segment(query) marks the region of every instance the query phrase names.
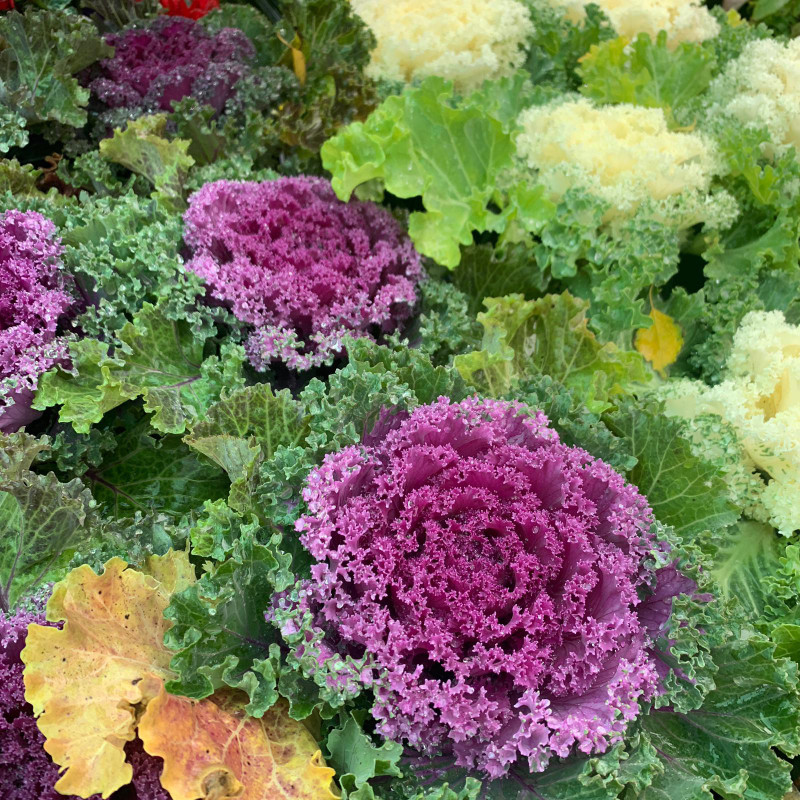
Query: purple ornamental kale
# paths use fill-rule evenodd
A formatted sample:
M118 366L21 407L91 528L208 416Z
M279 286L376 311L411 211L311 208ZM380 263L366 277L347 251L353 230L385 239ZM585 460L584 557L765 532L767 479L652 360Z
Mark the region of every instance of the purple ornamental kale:
M373 713L380 734L431 754L449 752L461 766L476 767L495 779L522 757L533 771L543 771L553 755L602 752L621 738L628 722L639 714L639 704L657 693L659 679L649 631L661 631L667 598L660 597L644 621L637 613L655 584L653 515L645 498L609 466L580 449L563 445L541 412L529 417L520 404L472 398L455 405L444 399L418 408L381 437L330 455L309 475L304 493L309 512L296 523L303 543L316 561L294 609L288 596L279 598L270 614L291 637L297 619L310 612L315 623L303 637L317 663L339 655L372 654L372 666L355 677L375 690ZM315 627L326 635L314 651ZM674 592L683 591L685 582L674 581Z
M66 342L55 337L58 319L69 310L73 300L65 290L60 261L62 250L60 240L55 238L55 224L36 212L10 210L0 216L0 431L9 432L16 430L39 416L30 406L39 376L67 355Z
M260 183L223 181L207 184L190 198L184 238L194 255L186 266L206 280L211 299L229 306L238 319L255 327L246 346L251 364L262 370L272 361L282 361L291 368L301 370L332 361L341 351L343 338L348 334L367 335L393 331L410 314L416 300L416 285L421 275L420 257L398 223L387 211L367 202L339 202L326 180L299 176Z
M55 791L53 787L59 776L59 769L44 749L45 739L37 727L32 708L24 699L23 666L19 655L24 647L27 628L30 623L49 625L43 614L21 610L7 618L0 611L0 796L5 800L70 800L70 798ZM133 785L135 800L170 800L169 794L161 787L159 779L163 765L163 759L145 754L139 741L126 743L126 753L133 768ZM100 795L94 795L92 800L100 800Z
M246 35L238 29L224 28L212 36L201 24L187 18L159 16L145 27L129 29L118 34L108 34L104 40L115 48L114 56L100 62L99 73L89 84L92 94L109 108L129 110L132 115L172 111L172 102L191 95L201 103L210 105L219 113L234 92L236 83L250 71L248 64L255 55L255 49Z

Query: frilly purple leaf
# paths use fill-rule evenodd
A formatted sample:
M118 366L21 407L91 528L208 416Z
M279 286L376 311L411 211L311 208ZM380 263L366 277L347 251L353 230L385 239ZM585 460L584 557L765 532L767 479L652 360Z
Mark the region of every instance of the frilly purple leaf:
M66 341L56 337L58 319L68 312L74 301L66 290L61 265L62 246L55 234L55 225L37 212L9 210L0 216L0 430L6 433L15 431L39 416L30 407L40 374L67 357Z
M400 226L388 212L369 202L339 202L326 180L298 176L260 183L224 181L210 182L192 196L185 217L185 241L194 254L186 266L207 281L210 299L228 305L236 317L254 328L245 348L255 369L265 369L272 361L284 362L291 369L303 370L329 362L342 351L347 335L369 335L393 331L411 312L416 301L416 285L421 275L420 258Z

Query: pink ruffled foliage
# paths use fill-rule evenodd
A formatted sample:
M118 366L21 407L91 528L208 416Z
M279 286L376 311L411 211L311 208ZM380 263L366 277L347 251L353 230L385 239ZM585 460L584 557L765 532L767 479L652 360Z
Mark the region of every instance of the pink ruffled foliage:
M533 416L520 404L472 398L455 405L442 397L432 405L419 407L381 439L330 454L309 476L304 494L309 512L296 523L303 543L313 557L312 578L299 592L301 613L312 613L315 627L326 633L316 656L320 664L336 654L372 653L374 666L357 677L375 691L374 713L380 734L422 751L455 755L458 765L478 768L496 779L522 757L532 771L544 770L552 756L602 752L620 739L628 723L658 690L659 678L649 630L660 633L672 598L659 596L643 621L636 612L655 587L653 516L645 498L609 466L580 449L563 445L540 411ZM269 617L286 622L290 635L291 618L272 611ZM674 591L685 590L685 581L675 580Z
M110 109L122 108L141 114L172 111L172 102L191 95L201 103L210 105L219 113L234 92L236 83L250 71L249 62L255 57L255 49L246 35L238 29L224 28L212 36L200 23L185 17L155 17L146 27L128 29L118 34L108 34L104 40L115 48L114 56L100 62L99 75L88 84L92 94Z
M59 776L59 769L44 749L45 739L37 727L32 708L24 699L23 664L20 658L29 624L50 625L41 612L21 610L6 618L0 611L0 796L5 800L70 800L70 798L55 791L54 786ZM140 740L126 744L126 753L133 768L134 800L170 800L169 794L161 787L159 779L163 765L162 759L144 753ZM100 795L94 795L90 800L100 800Z
M0 216L0 431L9 432L25 425L38 415L30 407L39 376L68 355L65 341L56 337L58 319L69 310L74 301L66 289L60 261L62 250L60 240L55 238L55 225L37 212L9 210Z
M249 358L255 369L264 369L273 361L283 362L291 369L301 370L331 362L342 351L344 336L389 333L410 315L416 300L416 285L421 275L421 260L400 225L387 211L367 202L341 203L325 180L299 176L260 183L223 181L207 184L190 198L184 238L194 255L186 266L207 281L210 298L231 308L236 318L254 327L246 346Z

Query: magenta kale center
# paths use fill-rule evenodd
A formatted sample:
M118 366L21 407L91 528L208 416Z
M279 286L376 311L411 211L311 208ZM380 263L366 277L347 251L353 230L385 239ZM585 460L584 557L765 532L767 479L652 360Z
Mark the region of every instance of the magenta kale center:
M345 335L370 335L393 331L411 312L416 299L416 285L421 273L420 259L398 222L385 210L369 202L339 202L326 180L302 177L280 179L261 183L222 181L207 184L190 198L190 207L185 216L185 240L194 253L187 266L207 281L210 297L229 306L238 319L255 327L246 346L251 363L260 370L273 361L281 361L293 369L306 369L330 361L341 352Z
M529 417L521 405L473 398L454 405L442 397L436 404L420 407L378 443L350 448L329 456L309 477L304 495L310 512L297 523L304 544L315 559L306 603L336 648L365 649L374 656L375 717L381 734L429 752L453 752L461 765L476 766L497 778L522 756L533 770L543 770L551 756L605 751L639 712L639 701L654 695L658 679L644 622L637 617L640 595L654 584L652 513L644 497L609 466L584 451L561 444L541 412Z
M38 416L30 407L39 376L68 354L65 341L56 337L58 319L70 309L73 299L65 289L60 260L62 249L60 242L55 236L55 224L36 212L9 210L0 216L0 430L10 433Z

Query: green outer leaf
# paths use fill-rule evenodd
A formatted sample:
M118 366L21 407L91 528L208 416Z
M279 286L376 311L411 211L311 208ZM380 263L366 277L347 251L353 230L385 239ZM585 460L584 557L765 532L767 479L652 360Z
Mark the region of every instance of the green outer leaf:
M119 419L118 445L115 451L106 455L100 467L87 470L85 478L91 483L93 494L106 513L118 517L131 517L136 512L159 512L178 517L201 506L204 501L222 498L228 493L229 480L217 466L200 463L193 451L176 436L153 437L147 417L137 421L129 421L129 415L121 415Z
M56 567L69 559L72 549L88 538L95 504L90 492L79 479L75 479L65 484L60 483L54 474L38 475L25 469L6 472L0 480L0 611L13 608L20 596L29 593ZM29 446L20 464L27 462L32 450Z
M227 471L232 481L242 476L248 463L254 458L253 453L260 451L265 459L271 459L278 447L285 446L290 447L301 443L308 433L308 422L302 415L302 406L292 398L287 388L274 394L269 384L262 383L242 388L224 396L209 408L203 419L192 426L191 432L184 437L185 442L213 460Z
M603 418L613 432L629 441L632 454L637 458L638 463L627 475L647 498L658 520L673 527L684 539L708 530L717 530L737 521L738 515L728 500L725 483L718 467L693 455L689 444L681 435L681 424L657 412L630 404L616 413Z
M514 293L523 294L527 299L546 292L550 277L541 271L531 250L523 242L506 246L500 250L489 245L476 245L464 250L459 268L453 273L452 282L469 297L471 314L475 315L482 309L484 297L501 297Z
M188 170L194 165L194 159L188 155L189 141L181 139L168 140L165 136L167 114L150 115L128 122L124 131L117 129L112 137L100 141L99 152L104 159L119 164L144 177L154 185L157 195L164 199L165 207L171 210L179 211L186 207L183 200L184 186Z
M418 250L443 265L451 268L459 265L460 246L473 244L472 231L503 231L511 218L519 216L524 227L536 227L553 215L555 208L541 193L517 190L516 199L498 213L489 210L489 202L498 200L496 191L499 175L512 166L515 148L510 134L501 122L482 108L472 107L467 103L454 108L450 103L453 93L452 84L439 78L427 78L418 88L408 89L400 96L389 97L364 123L353 123L324 144L321 151L324 166L333 174L332 185L340 199L348 199L356 186L380 178L388 191L402 198L421 196L426 212L412 212L409 219L409 232ZM498 100L496 112L505 119L505 105ZM512 82L505 85L505 91L516 92L516 85Z
M72 423L77 432L87 433L91 424L100 421L106 412L127 400L143 396L145 411L153 412L152 425L156 430L168 433L183 433L188 423L202 415L217 398L224 387L234 387L244 381L239 372L245 356L240 347L230 347L223 354L224 361L214 356L203 360L205 338L196 336L187 324L166 318L159 307L145 303L138 314L117 333L121 346L113 357L107 356L108 346L96 340L85 339L70 343L71 370L59 367L41 376L34 406L39 409L61 404L59 420Z
M710 693L700 709L684 714L658 710L642 718L641 727L661 755L664 770L639 797L643 800L711 800L712 790L726 799L776 800L791 789L790 764L778 758L770 747L779 747L788 755L795 755L800 748L800 700L797 694L797 665L786 659L774 660L771 643L759 638L743 641L734 641L714 652L714 660L718 667L715 690Z
M541 374L549 375L580 395L590 411L600 412L609 407L609 402L614 396L625 394L634 382L645 383L650 377L646 366L639 353L621 350L611 343L601 344L587 325L588 303L565 292L560 295L548 295L538 300L527 301L519 294L483 300L488 311L477 316L484 329L484 337L481 350L457 356L454 362L462 377L480 391L496 396L507 393L522 380Z
M701 537L697 544L709 558L708 569L715 588L715 595L722 600L735 599L751 621L756 622L763 617L770 601L772 590L770 580L780 568L780 549L777 535L772 527L756 522L743 520L725 529Z
M62 11L39 11L29 7L24 15L12 10L0 17L0 107L12 109L29 123L56 121L75 127L86 125L87 115L84 109L89 99L89 90L80 86L73 76L97 60L113 54L113 49L103 42L92 22L85 17Z
M672 120L672 112L706 90L712 79L716 62L713 52L700 43L682 43L670 49L667 44L667 31L660 31L654 42L647 33L640 33L632 42L619 38L593 46L582 60L578 71L584 81L579 91L600 103L627 103L649 107L662 107L667 113L667 118Z

